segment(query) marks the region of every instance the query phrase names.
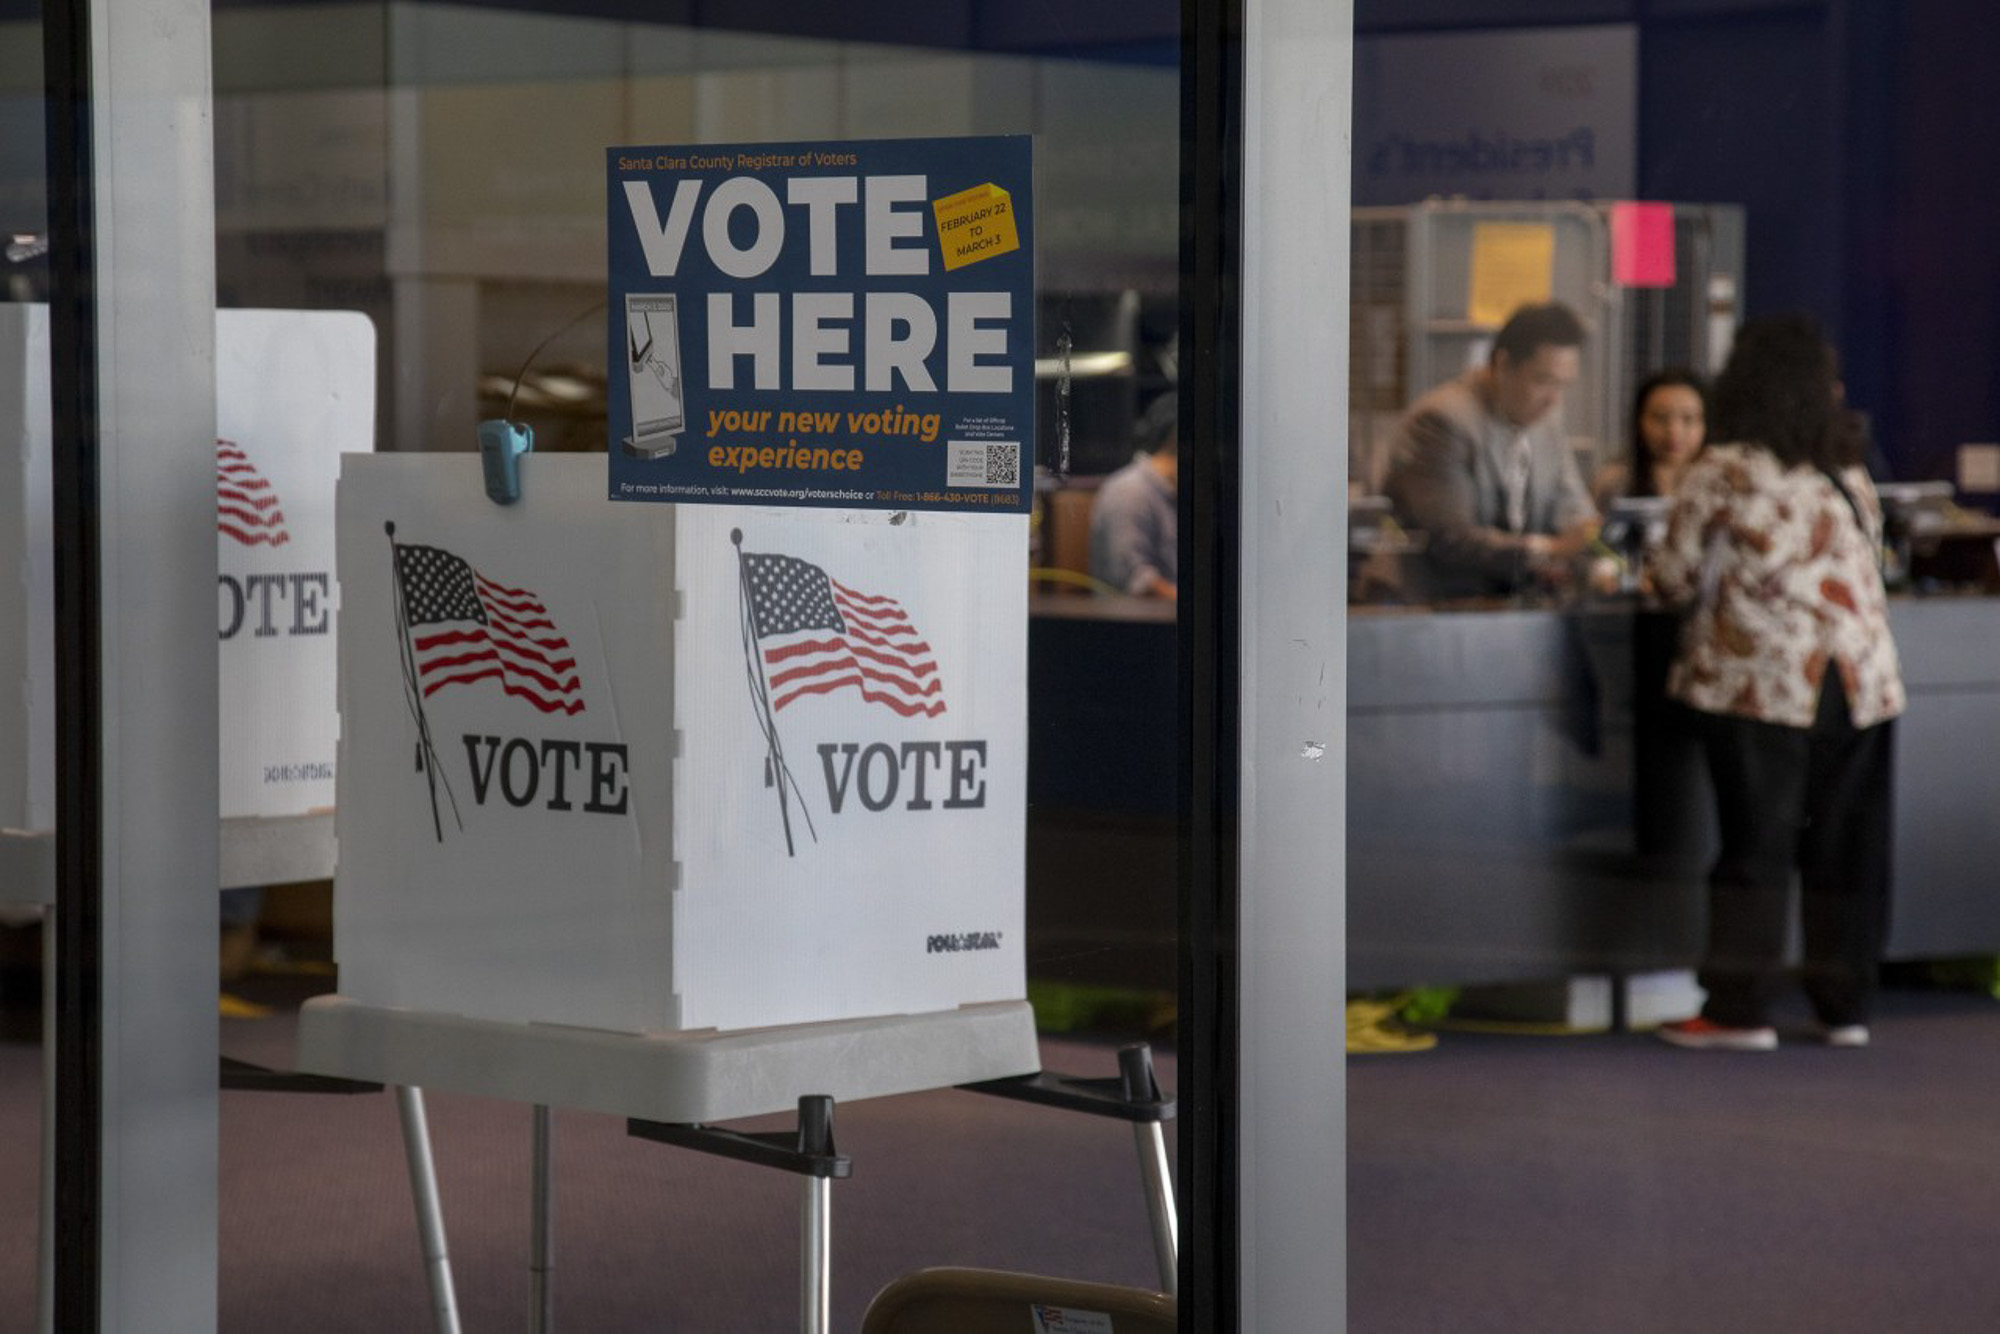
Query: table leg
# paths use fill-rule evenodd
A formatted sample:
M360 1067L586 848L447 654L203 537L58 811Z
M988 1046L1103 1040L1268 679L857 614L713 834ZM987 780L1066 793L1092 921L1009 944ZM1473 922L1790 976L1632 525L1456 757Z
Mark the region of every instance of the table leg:
M1152 1121L1132 1125L1140 1161L1160 1278L1160 1290L1170 1295L1177 1295L1177 1215L1168 1167L1162 1122Z
M801 1276L801 1327L803 1334L828 1334L830 1327L830 1272L831 1268L830 1221L831 1181L825 1177L807 1176L804 1181Z
M397 1086L396 1091L405 1144L407 1162L438 1334L461 1334L422 1091L417 1087Z
M537 1104L533 1110L533 1123L531 1256L532 1334L552 1334L553 1322L552 1145L551 1108Z

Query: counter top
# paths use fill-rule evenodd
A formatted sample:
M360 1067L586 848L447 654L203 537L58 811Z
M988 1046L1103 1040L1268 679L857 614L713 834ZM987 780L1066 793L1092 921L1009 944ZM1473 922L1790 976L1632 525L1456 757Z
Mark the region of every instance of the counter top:
M1031 617L1157 624L1173 624L1177 618L1177 604L1161 599L1141 598L1125 595L1045 593L1030 593L1029 608Z

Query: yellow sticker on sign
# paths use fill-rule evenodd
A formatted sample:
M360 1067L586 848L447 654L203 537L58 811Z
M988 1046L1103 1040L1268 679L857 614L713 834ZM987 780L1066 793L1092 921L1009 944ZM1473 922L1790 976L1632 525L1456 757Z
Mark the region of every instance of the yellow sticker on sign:
M989 182L933 202L942 257L946 270L952 270L1019 249L1019 241L1010 197L1007 191Z

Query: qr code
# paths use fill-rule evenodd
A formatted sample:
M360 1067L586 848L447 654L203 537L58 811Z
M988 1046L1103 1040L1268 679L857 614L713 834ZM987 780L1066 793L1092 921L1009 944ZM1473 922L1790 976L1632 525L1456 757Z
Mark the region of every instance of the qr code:
M951 441L947 451L947 486L957 488L1010 488L1018 486L1020 481L1020 446L1019 442L998 443L979 441Z

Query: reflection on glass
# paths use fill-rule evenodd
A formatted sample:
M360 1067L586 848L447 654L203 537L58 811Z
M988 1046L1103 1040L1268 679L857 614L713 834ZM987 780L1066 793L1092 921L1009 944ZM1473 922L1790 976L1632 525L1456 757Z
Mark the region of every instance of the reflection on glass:
M1372 1016L1434 1040L1426 1055L1350 1063L1350 1320L1355 1328L1540 1327L1683 1328L1734 1321L1751 1302L1777 1301L1791 1322L1843 1328L1960 1324L1981 1309L1942 1267L1918 1294L1852 1275L1862 1248L1876 1269L1911 1255L1900 1243L1824 1238L1794 1269L1737 1283L1730 1256L1828 1216L1887 1218L1905 1197L1923 1227L1954 1235L1977 1223L1950 1202L1949 1170L1901 1161L1913 1133L1952 1160L1985 1132L1926 1110L1947 1101L1991 989L2000 922L1983 887L1954 868L1989 860L1990 760L1961 737L1986 734L1983 680L1996 643L1992 453L1941 423L1960 421L1994 331L1964 313L1990 297L1990 246L1966 214L1959 163L1977 138L1951 95L1991 59L1964 48L1957 4L1911 14L1838 3L1782 22L1743 9L1568 29L1470 28L1473 8L1357 38L1351 357L1348 976ZM1812 313L1839 343L1850 425L1873 430L1868 471L1925 489L1885 492L1889 631L1904 659L1909 700L1896 743L1895 880L1888 976L1880 1012L1896 1015L1899 1070L1829 1059L1811 1134L1840 1140L1838 1161L1796 1157L1797 1107L1761 1096L1859 1035L1815 1030L1811 1008L1795 996L1774 1015L1776 1052L1725 1067L1632 1032L1697 1013L1708 873L1721 841L1699 733L1664 688L1682 626L1648 600L1639 561L1702 437L1700 385L1724 366L1745 315ZM1411 403L1489 355L1496 321L1467 301L1546 264L1521 233L1490 233L1480 274L1478 227L1534 222L1556 228L1549 292L1584 313L1590 333L1563 422L1606 524L1566 591L1438 604L1404 577L1437 539L1391 501L1392 442ZM1751 549L1784 549L1779 523L1745 523L1739 511L1728 526ZM1555 1286L1486 1281L1554 1260L1565 1269ZM1438 97L1425 68L1481 68ZM1735 624L1720 633L1738 656L1761 628Z

